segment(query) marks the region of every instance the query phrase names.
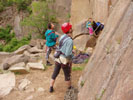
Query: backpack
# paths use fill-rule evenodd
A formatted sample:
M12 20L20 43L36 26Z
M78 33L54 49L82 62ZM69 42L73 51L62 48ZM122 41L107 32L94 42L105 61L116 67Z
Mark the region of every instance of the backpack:
M63 45L63 41L67 38L69 37L67 35L62 39L61 40L59 43L59 47L60 48L56 49L54 56L55 58L59 58L61 54L63 54L60 50Z

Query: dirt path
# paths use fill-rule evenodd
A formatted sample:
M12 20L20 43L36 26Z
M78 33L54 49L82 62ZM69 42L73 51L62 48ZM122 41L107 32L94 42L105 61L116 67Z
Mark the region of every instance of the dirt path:
M64 96L66 91L66 84L65 84L63 71L61 71L56 81L54 89L55 89L55 92L53 93L49 93L49 84L50 80L54 67L52 66L50 67L48 67L45 71L37 70L30 70L32 71L28 74L20 75L16 75L16 86L15 88L10 94L3 98L3 100L64 100ZM27 89L28 90L22 91L18 90L18 85L20 80L26 78L30 81L31 81L31 83ZM75 87L77 87L78 80L80 76L82 71L72 71L72 85ZM44 91L43 92L39 92L38 89L40 87L44 88ZM31 99L26 99L26 98L30 97L29 98L31 97Z

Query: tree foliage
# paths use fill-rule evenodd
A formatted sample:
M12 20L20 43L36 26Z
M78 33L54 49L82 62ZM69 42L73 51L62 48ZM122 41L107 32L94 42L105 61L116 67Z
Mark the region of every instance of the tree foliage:
M46 1L39 1L37 2L32 2L31 7L32 5L32 14L28 17L23 20L21 24L27 26L28 26L34 29L33 31L32 29L32 33L40 33L42 36L43 34L46 30L47 28L47 24L50 22L57 22L56 19L56 17L55 12L48 7L48 2Z

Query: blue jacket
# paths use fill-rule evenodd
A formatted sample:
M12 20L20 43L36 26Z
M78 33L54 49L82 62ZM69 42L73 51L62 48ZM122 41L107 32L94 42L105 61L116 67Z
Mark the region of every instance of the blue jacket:
M46 42L46 46L51 47L55 45L56 44L56 40L58 36L59 38L58 34L57 36L53 30L49 30L49 29L45 32Z
M71 59L72 59L73 55L72 51L73 49L73 40L69 37L67 38L63 41L63 45L62 46L60 49L61 52L64 53L66 58ZM60 43L61 39L63 39L66 35L65 33L64 36L63 34L59 40Z

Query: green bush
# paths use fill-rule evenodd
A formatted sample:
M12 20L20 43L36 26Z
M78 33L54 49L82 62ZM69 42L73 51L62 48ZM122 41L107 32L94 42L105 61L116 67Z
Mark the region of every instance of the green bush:
M4 9L4 7L2 3L0 1L0 11L1 13Z
M15 38L12 38L10 42L6 45L4 46L3 51L8 52L12 52L16 50L22 46L30 43L28 42L30 41L28 37L25 37L20 40L18 40L14 37Z
M27 10L28 6L31 4L32 0L13 0L14 2L17 6L18 11L25 10Z
M0 44L0 51L3 51L3 46L4 45Z
M11 6L12 5L14 1L12 0L0 0L0 2L4 7Z
M10 33L12 29L12 27L8 25L6 28L0 28L0 39L6 40L5 41L7 44L11 39L12 38L15 36L15 33Z
M85 68L83 66L80 66L76 67L72 67L72 71L81 71Z
M0 39L7 41L6 42L6 44L5 45L1 45L0 43L0 51L11 52L15 51L16 50L20 47L26 44L29 44L30 38L31 40L31 35L30 34L26 37L24 37L20 40L19 40L15 37L15 33L11 33L11 28L12 30L11 26L7 26L6 28L1 28L0 31Z
M18 11L25 10L27 10L29 13L29 8L28 8L32 1L33 0L0 0L0 11L3 11L4 7L12 6L10 5L16 4L17 6Z

